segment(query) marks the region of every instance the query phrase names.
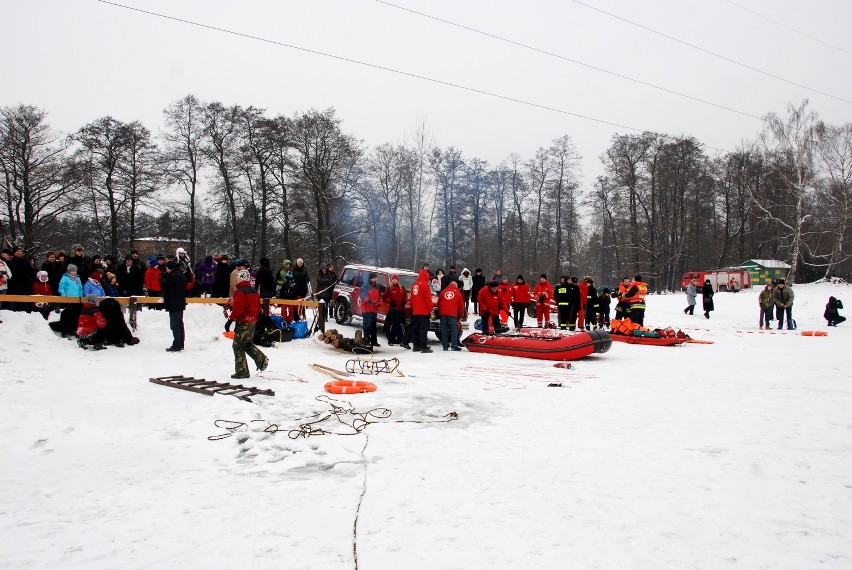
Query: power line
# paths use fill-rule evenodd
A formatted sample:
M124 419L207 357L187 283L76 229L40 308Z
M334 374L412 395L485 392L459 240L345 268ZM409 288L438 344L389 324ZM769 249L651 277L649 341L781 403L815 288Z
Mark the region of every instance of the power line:
M840 101L852 104L852 100L845 99L796 82L771 73L722 55L667 34L619 16L578 0L570 0L575 3L583 6L618 20L686 46L736 65L775 79Z
M192 26L288 48L388 72L433 83L532 107L582 119L618 128L642 133L651 131L565 110L558 108L459 84L346 57L299 46L279 41L198 22L130 6L107 0L95 0L100 3ZM728 150L714 147L704 144L706 148L729 154ZM660 137L677 140L677 137L657 133Z
M382 0L374 0L378 3L456 27L513 45L578 65L655 89L744 116L762 121L763 117L719 104L674 90L602 68L527 44L462 24L405 7Z
M817 37L792 27L749 8L731 0L724 0L741 9L751 13L757 16L796 33L817 42L847 54L852 55L852 51L828 42Z

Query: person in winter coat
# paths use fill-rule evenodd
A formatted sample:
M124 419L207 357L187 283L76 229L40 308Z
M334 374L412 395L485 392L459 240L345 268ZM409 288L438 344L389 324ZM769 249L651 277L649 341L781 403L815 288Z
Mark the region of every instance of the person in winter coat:
M31 269L21 247L14 247L12 253L12 258L5 260L9 271L7 285L9 295L29 295L32 290L32 284ZM11 309L14 311L30 311L30 303L11 303Z
M476 268L474 276L472 278L472 282L470 296L473 302L474 314L479 315L478 300L479 292L485 287L486 281L481 268Z
M463 268L459 278L461 285L460 287L465 301L465 319L469 310L469 305L471 297L473 285L473 277L468 268Z
M554 288L547 280L546 274L541 274L539 282L536 285L533 292L533 297L536 303L536 310L537 324L540 329L550 324L550 302L554 297Z
M444 269L437 269L435 276L432 280L431 285L432 293L436 295L447 286L448 280L443 270Z
M630 301L630 318L632 322L640 325L644 325L644 319L646 308L646 296L648 292L648 284L642 281L641 275L636 274L628 292Z
M624 277L622 281L618 286L618 290L613 292L613 298L617 299L616 310L616 318L620 320L630 317L630 310L631 306L630 297L630 292L631 286L629 277Z
M297 300L297 295L295 289L295 279L291 271L288 271L282 275L280 273L277 282L280 285L278 298L290 300ZM298 321L300 316L296 310L296 306L292 305L282 305L282 317L289 322Z
M76 266L80 280L84 282L88 277L88 269L90 261L88 257L84 255L84 246L79 245L74 248L71 256L66 259L68 265L72 264ZM67 270L67 264L66 266L66 272Z
M694 315L694 310L696 303L696 299L698 294L697 283L695 279L691 279L685 290L687 299L687 307L683 310L684 314Z
M567 276L561 276L558 284L554 290L554 297L557 307L557 316L558 328L561 330L567 330L570 323L571 313L571 302L570 281Z
M572 331L576 330L576 326L578 319L578 315L581 302L581 298L580 289L578 285L578 280L576 276L572 276L568 281L567 286L567 299L569 304L568 319L568 330Z
M238 276L240 270L249 270L249 264L244 258L239 258L234 261L235 268L229 272L229 284L228 297L232 298L236 290L239 280Z
M321 267L317 274L317 291L316 296L318 300L325 300L327 312L329 318L333 317L333 309L331 301L336 280L336 276L330 271L328 266L324 267Z
M490 281L485 288L480 291L478 298L481 320L481 329L483 334L497 333L502 332L503 328L500 319L500 310L507 310L506 306L502 304L498 291L498 285L496 281Z
M440 321L440 333L442 346L444 351L451 349L454 351L460 351L459 342L459 321L464 314L465 308L464 297L462 293L459 289L455 280L451 280L447 286L438 296L438 309Z
M102 285L104 289L105 295L109 297L116 297L120 296L120 292L116 276L113 272L107 271L105 276L102 281Z
M177 247L175 253L175 260L178 264L178 268L185 276L187 283L187 289L188 291L192 290L192 286L198 277L194 273L191 260L190 260L186 251L183 247Z
M146 271L144 278L144 285L148 292L148 296L157 297L161 296L161 286L160 282L165 268L165 255L158 255L156 259L152 262L150 267ZM160 307L154 304L150 304L147 306L159 309Z
M839 315L839 310L844 308L841 300L831 296L829 299L824 312L824 318L827 320L828 326L836 326L846 320L846 317Z
M213 291L212 295L216 298L227 298L231 296L229 293L231 269L230 264L230 259L226 254L220 257L217 263L217 270L214 278Z
M773 312L774 302L773 287L771 283L767 283L762 291L760 292L758 302L760 309L759 328L763 329L765 324L766 331L770 329L770 323L773 319Z
M201 283L202 297L212 297L213 286L218 268L211 255L207 255L197 268Z
M412 286L411 295L411 308L412 312L411 323L413 352L431 353L432 349L427 344L427 335L429 328L429 322L430 316L434 307L433 303L430 283L431 277L428 270L424 269L419 272L418 278ZM403 348L408 348L404 343Z
M706 319L709 319L710 317L709 313L714 310L714 304L713 300L714 292L712 285L709 279L704 282L701 290L702 294L703 305L704 315Z
M48 282L50 285L53 295L58 295L58 290L59 282L64 272L62 262L57 259L57 254L53 251L49 251L47 255L47 259L41 266L41 270L46 272L48 275Z
M66 273L62 276L58 290L59 295L65 297L75 297L79 298L84 296L83 291L83 286L77 273L78 269L75 264L69 264L67 267Z
M388 327L388 342L391 346L399 344L407 346L404 335L403 326L405 315L405 306L408 294L405 288L399 282L398 274L392 274L390 287L386 289L382 296L383 301L388 305L387 321Z
M529 286L524 280L523 275L518 275L516 282L512 287L511 304L513 311L513 316L516 328L520 330L523 326L526 313L531 299L531 295Z
M585 319L585 325L586 331L596 327L598 307L599 307L599 298L592 278L587 276L584 280L586 287L586 297L580 301L585 305L584 309Z
M98 308L99 301L97 295L93 294L86 295L86 301L81 310L78 322L76 333L78 337L78 346L83 349L87 349L89 345L93 345L93 350L104 350L103 342L105 335L105 328L107 324L105 319Z
M285 298L281 296L281 287L283 284L285 275L289 273L292 278L292 265L290 259L283 259L281 268L276 274L276 283L277 287L276 291L280 299L281 298Z
M144 282L144 275L135 264L131 255L127 255L122 263L115 268L115 273L119 288L123 295L132 296L141 296L143 292Z
M507 276L503 276L502 280L498 284L498 295L502 307L504 307L501 311L501 322L506 324L510 315L509 313L512 301L512 289Z
M787 329L792 330L796 327L792 317L792 308L794 300L794 291L786 283L784 279L779 279L777 287L773 290L773 297L776 309L776 317L778 321L778 330L783 328L785 314L787 319Z
M368 276L368 283L362 286L359 293L362 316L362 329L364 339L374 347L380 346L377 340L377 316L378 312L381 307L381 301L382 293L377 284L377 274L372 272Z
M32 294L36 295L49 296L54 294L48 282L50 277L46 271L39 271L37 274L37 279L33 286ZM42 314L43 318L47 320L49 315L52 310L52 304L41 302L37 302L32 304L35 310Z
M93 271L90 275L87 281L83 286L83 296L87 296L91 294L95 294L99 297L106 297L105 292L100 282L101 280L101 276L99 271Z
M172 345L165 350L168 352L178 352L184 350L185 344L185 333L183 317L186 306L186 276L180 269L177 261L171 260L165 265L165 273L160 281L164 307L169 315L170 326L173 336Z
M8 288L8 283L9 279L12 275L11 270L8 266L6 261L5 256L11 256L4 250L4 257L0 257L0 296L7 294ZM4 303L0 302L0 308L3 308L3 304Z
M261 299L267 299L271 298L275 295L276 285L275 275L271 269L271 263L269 258L264 257L259 260L260 266L257 271L255 278L255 287L259 294Z
M298 258L294 266L292 271L295 284L296 299L305 299L309 296L310 286L310 276L302 258ZM304 307L298 305L296 313L299 319L305 319Z
M597 320L599 328L610 328L610 322L611 292L608 288L604 287L599 296L599 300Z
M250 374L247 364L246 354L250 355L259 372L267 368L269 361L263 352L253 342L257 320L261 310L260 296L250 283L251 275L247 269L238 270L237 279L237 287L232 300L229 319L236 322L232 347L235 361L235 373L230 377L236 379L250 378Z

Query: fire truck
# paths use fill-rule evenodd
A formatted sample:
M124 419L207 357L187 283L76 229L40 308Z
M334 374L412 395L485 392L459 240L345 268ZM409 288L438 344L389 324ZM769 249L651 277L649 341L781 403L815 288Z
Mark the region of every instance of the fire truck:
M681 279L681 288L685 289L691 279L695 279L699 288L708 279L716 292L738 292L739 290L752 287L752 277L749 269L739 268L729 268L727 269L719 269L707 271L695 271L684 273Z

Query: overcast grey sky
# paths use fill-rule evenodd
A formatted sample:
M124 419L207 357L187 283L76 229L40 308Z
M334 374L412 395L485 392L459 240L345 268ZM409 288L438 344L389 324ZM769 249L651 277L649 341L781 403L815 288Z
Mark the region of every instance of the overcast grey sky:
M369 145L402 141L424 119L439 146L455 145L468 157L476 156L497 164L514 151L525 159L560 135L570 135L582 155L586 189L601 170L599 158L613 134L630 130L293 49L148 15L93 0L1 0L0 105L31 104L47 109L51 126L66 133L107 114L123 121L139 120L156 133L164 106L190 92L207 101L263 107L272 115L334 106L346 129ZM852 101L852 42L848 35L852 4L849 0L655 0L583 0L591 6L812 89L792 85L687 47L572 0L396 0L396 4L758 117L770 111L783 114L786 102L808 98L822 119L837 125L851 121ZM763 124L757 119L675 95L407 12L375 0L117 0L120 4L411 73L637 129L694 136L710 147L732 150L742 139L753 139ZM837 47L822 44L751 12L757 12Z

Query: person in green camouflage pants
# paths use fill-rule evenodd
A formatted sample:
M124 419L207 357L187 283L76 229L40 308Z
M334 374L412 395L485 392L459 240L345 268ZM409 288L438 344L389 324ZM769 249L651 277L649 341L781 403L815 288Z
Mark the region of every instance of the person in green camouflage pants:
M233 341L233 349L235 360L235 374L231 377L238 378L247 378L251 376L247 365L246 353L250 356L259 370L265 369L268 362L267 358L264 354L253 342L256 323L249 323L237 322L235 328L235 333Z
M265 370L268 365L268 358L257 347L253 342L256 323L260 312L260 297L256 290L251 286L249 270L238 270L237 288L232 299L230 317L236 323L233 344L233 349L235 361L235 373L230 377L235 379L250 378L250 373L247 366L246 352L253 359L259 372Z

